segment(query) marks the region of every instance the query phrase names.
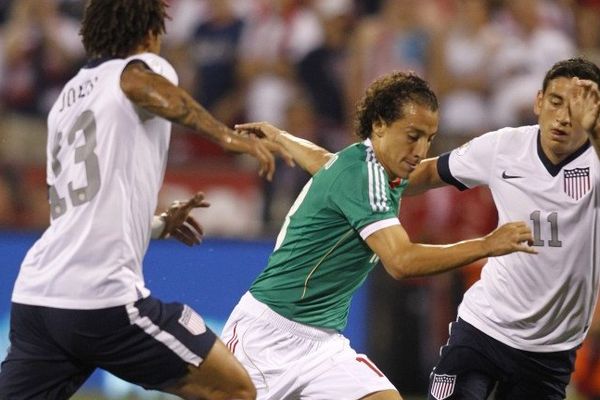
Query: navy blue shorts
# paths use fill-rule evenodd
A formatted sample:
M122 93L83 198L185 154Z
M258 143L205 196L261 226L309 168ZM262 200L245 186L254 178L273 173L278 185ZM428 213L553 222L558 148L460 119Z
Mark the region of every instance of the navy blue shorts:
M0 400L46 399L68 399L76 392L96 368L101 368L120 378L148 389L161 390L174 384L187 373L189 365L200 365L216 341L216 336L204 323L201 317L188 306L178 303L163 303L152 296L124 306L94 310L68 310L12 303L9 351L0 368Z
M428 399L433 400L459 399L464 400L486 400L495 387L495 399L508 400L524 400L528 399L545 400L565 399L567 385L574 367L576 349L565 351L545 353L523 351L508 346L492 338L461 319L452 323L448 344L442 347L440 360L431 373Z

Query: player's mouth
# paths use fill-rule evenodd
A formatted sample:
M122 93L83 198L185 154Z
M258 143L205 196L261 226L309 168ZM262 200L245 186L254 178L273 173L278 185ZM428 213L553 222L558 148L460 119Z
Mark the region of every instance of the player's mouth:
M408 161L405 161L405 163L407 166L408 171L410 172L414 171L414 170L418 164L419 163L412 163Z
M562 130L558 129L551 129L550 133L552 138L555 139L560 140L564 140L568 135L568 133Z

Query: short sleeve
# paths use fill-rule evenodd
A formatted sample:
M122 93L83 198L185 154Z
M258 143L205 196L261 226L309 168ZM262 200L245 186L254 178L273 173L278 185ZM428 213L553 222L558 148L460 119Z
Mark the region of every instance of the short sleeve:
M128 59L128 63L134 60L138 60L142 61L154 72L162 76L168 80L175 85L178 85L178 76L175 70L169 62L165 59L155 54L151 53L143 53L141 54L137 54L133 56Z
M500 131L494 131L475 138L450 152L442 155L438 159L437 168L441 178L447 183L456 187L461 190L481 185L488 185L495 161L495 155Z
M352 227L361 233L361 236L366 237L362 232L365 228L369 227L368 234L375 232L377 227L381 228L394 224L399 224L397 215L398 211L398 206L390 189L386 174L380 164L373 162L363 162L352 164L339 173L331 187L330 198L335 207L342 213Z

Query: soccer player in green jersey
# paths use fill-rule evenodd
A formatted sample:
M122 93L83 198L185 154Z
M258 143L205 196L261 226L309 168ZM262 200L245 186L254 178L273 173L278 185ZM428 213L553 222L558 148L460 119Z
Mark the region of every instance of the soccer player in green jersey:
M532 241L531 230L522 222L507 223L485 237L449 245L437 246L412 243L398 220L400 199L409 175L425 156L438 129L438 101L425 81L415 75L395 72L376 81L369 87L357 113L357 134L363 140L333 155L323 150L321 159L311 164L312 157L302 156L319 149L266 123L244 124L239 129L262 134L283 145L301 166L313 174L287 215L267 267L258 277L233 311L224 329L223 338L248 371L257 389L258 399L401 399L398 391L366 356L355 352L341 332L345 326L352 296L380 258L389 275L396 279L440 273L485 257L502 255L517 251L535 253L526 243Z

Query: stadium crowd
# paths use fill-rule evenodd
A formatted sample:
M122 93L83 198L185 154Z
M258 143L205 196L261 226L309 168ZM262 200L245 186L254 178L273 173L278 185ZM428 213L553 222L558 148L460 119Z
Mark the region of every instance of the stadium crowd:
M440 99L440 133L429 153L436 155L466 142L469 138L500 127L536 123L531 101L546 70L556 61L580 54L600 65L600 0L169 0L171 15L162 52L179 73L180 83L214 115L229 126L246 121L268 121L334 151L352 142L351 111L368 84L380 75L397 69L412 70L429 81ZM45 181L45 116L65 82L86 60L78 33L84 0L0 0L0 229L42 229L49 223ZM253 211L260 223L257 229L246 230L234 220L217 222L233 225L223 234L271 236L308 177L303 171L280 164L272 182L264 182L254 176L254 165L246 157L223 153L216 145L188 134L183 128L174 126L168 168L181 176L193 171L193 177L226 173L220 185L253 187L259 194ZM496 225L496 212L488 191L476 190L460 193L453 189L440 189L403 202L401 220L414 239L431 243L447 243L487 233ZM390 298L427 291L430 304L446 306L428 308L428 334L415 349L423 363L421 374L428 371L447 332L447 322L453 319L459 296L479 272L478 265L424 282L396 283L375 276L375 284L388 301L379 305L373 323L393 325ZM573 388L584 399L600 399L600 317L578 357ZM238 204L232 192L224 191L212 203ZM374 355L388 352L386 339L372 343ZM165 189L162 209L176 195ZM401 368L391 361L378 363L385 369ZM409 285L402 291L396 290L399 285Z

